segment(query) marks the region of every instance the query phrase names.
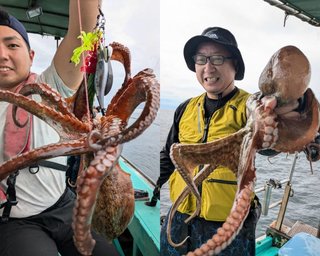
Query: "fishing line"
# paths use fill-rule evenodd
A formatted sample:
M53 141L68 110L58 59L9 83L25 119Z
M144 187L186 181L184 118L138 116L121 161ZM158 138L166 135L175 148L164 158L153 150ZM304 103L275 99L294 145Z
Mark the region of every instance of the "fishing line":
M82 25L80 5L80 0L77 0L77 1L79 24L80 34L82 30L83 32L83 27ZM86 73L85 71L83 75L84 81L85 90L84 91L86 99L88 99L88 83ZM86 105L87 111L86 111L87 116L87 120L90 120L90 113L88 101ZM85 65L85 58L84 53L85 55L84 51L81 55L82 63L82 65ZM81 44L83 43L83 39L81 37Z

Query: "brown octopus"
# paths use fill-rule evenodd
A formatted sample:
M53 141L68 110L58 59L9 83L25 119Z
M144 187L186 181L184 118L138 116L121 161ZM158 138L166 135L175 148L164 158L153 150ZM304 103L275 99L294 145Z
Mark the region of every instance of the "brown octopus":
M113 239L122 233L132 218L134 210L134 194L129 174L122 171L117 161L120 155L122 144L139 136L154 121L159 105L159 92L160 86L151 69L146 69L131 78L130 69L131 62L129 49L117 43L112 43L113 51L111 59L120 61L124 64L126 73L125 81L110 103L104 116L93 118L88 114L88 106L82 102L87 102L87 94L83 83L72 98L64 99L47 84L29 84L24 86L19 93L0 90L0 100L9 102L27 111L43 120L56 130L60 137L59 142L37 148L16 156L0 165L0 180L4 179L15 170L24 168L33 164L40 160L59 156L82 155L82 160L77 182L77 198L74 208L73 218L74 240L78 250L83 255L91 255L95 242L92 238L90 230L92 221L92 227L109 239ZM137 106L144 102L144 107L140 116L133 124L127 127L128 120ZM37 102L26 95L37 94L41 96L42 102Z
M300 50L293 46L287 46L282 48L274 54L261 74L259 81L260 92L253 95L249 98L247 105L249 116L246 127L231 135L212 142L201 144L173 144L171 148L171 158L177 169L185 181L187 185L179 197L174 203L169 213L169 219L167 227L167 235L169 243L175 247L182 245L187 239L177 244L172 241L170 233L172 217L180 204L191 192L196 196L197 204L197 210L185 221L187 222L200 213L201 198L197 188L218 165L226 166L236 174L238 182L238 187L233 206L223 226L205 243L199 248L187 254L188 256L213 255L218 254L230 244L241 229L249 210L256 177L254 163L255 155L258 150L266 148L271 148L277 151L292 153L296 151L302 151L315 137L319 129L319 104L311 90L307 88L310 77L310 66L308 60ZM305 93L305 105L302 111L291 115L285 114L286 110L296 109L297 101ZM194 178L192 172L197 165L205 166Z

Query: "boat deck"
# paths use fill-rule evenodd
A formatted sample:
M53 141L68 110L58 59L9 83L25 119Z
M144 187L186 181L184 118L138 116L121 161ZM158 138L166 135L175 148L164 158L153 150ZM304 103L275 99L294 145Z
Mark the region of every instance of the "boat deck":
M273 233L272 231L273 227L275 224L275 222L270 225L271 231L272 232L267 232L267 236L264 236L260 238L256 239L256 256L278 256L278 253L280 248L276 246L275 247L275 243L274 239L280 241L279 236L280 233L284 240L281 242L286 241L294 236L299 233L303 232L311 235L316 237L318 232L316 228L304 223L300 221L296 221L295 223L291 223L290 221L285 221L285 225L284 223L281 228L281 233L280 231ZM272 237L274 236L275 238Z
M135 200L135 211L134 216L128 227L128 231L129 230L133 238L133 249L132 256L144 255L145 256L156 256L160 254L160 204L158 200L156 207L145 206L146 200ZM133 184L134 189L143 190L148 191L148 195L152 195L154 189L148 180L142 175L128 162L124 159L121 158L119 162L122 169L131 175L131 179Z
M278 254L279 248L276 247L272 245L273 241L272 237L270 236L264 236L264 237L257 241L256 242L256 256L277 256Z
M287 234L291 237L298 233L303 232L310 234L316 237L317 235L318 230L316 228L302 222L298 221L290 228L290 229L288 233Z

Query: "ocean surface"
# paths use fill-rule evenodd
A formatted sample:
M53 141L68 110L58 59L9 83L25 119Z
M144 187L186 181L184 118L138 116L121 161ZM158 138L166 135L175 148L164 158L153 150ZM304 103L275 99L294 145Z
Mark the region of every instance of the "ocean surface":
M285 218L293 222L299 220L317 228L320 220L320 202L319 198L320 192L320 161L312 163L313 169L313 174L311 173L310 164L306 159L304 153L300 153L298 157L292 178L293 195L289 201ZM152 180L156 181L159 175L159 152L165 143L167 135L172 123L174 111L161 109L154 123L139 137L135 140L124 145L123 155L137 166L142 169L145 174L149 176ZM291 167L295 155L280 154L272 158L265 157L258 154L255 163L257 169L256 174L257 178L256 189L262 187L270 178L278 180L283 180L289 178ZM274 220L276 220L279 208L280 206L270 209L267 216L261 215L256 232L257 237L263 235L266 227ZM167 184L161 189L161 216L166 215L171 204L168 194ZM285 185L280 189L272 190L271 203L275 202L281 199ZM263 192L258 194L261 202L264 196ZM133 120L138 117L139 113L133 116Z
M159 167L160 157L159 153L160 151L160 139L159 135L160 131L160 116L158 112L157 117L149 127L139 136L135 139L123 145L122 157L123 156L141 170L147 176L155 183L160 173L160 165ZM142 110L137 108L130 118L129 125L133 123L141 115Z

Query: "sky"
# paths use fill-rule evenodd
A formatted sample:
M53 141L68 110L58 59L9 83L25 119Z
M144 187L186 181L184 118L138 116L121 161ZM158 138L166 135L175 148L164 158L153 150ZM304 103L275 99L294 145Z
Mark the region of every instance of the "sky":
M260 74L274 52L286 45L293 45L299 48L309 59L311 66L311 78L310 85L319 100L320 96L320 28L312 26L293 16L288 18L284 28L284 12L262 0L244 0L240 1L228 0L186 0L182 1L176 0L161 0L160 24L161 30L160 35L161 99L161 108L175 108L178 104L191 97L201 94L204 90L196 79L195 73L189 70L184 62L183 51L185 43L193 36L200 35L205 28L215 26L225 27L235 35L246 66L245 78L241 81L235 81L235 85L252 93L258 91L258 82Z
M274 52L286 45L293 45L298 47L309 59L312 71L310 85L318 98L320 98L320 60L319 56L320 50L320 28L312 26L292 16L288 18L284 27L284 12L262 0L244 0L240 1L228 0L135 0L103 0L102 9L106 18L106 43L117 41L129 47L132 55L132 65L133 75L146 67L153 68L161 86L161 108L175 109L178 104L191 97L201 94L203 89L196 79L195 74L188 69L183 58L183 47L190 38L201 33L206 28L212 26L218 26L226 28L235 35L246 66L246 72L243 81L235 81L235 85L252 93L258 91L258 82L260 74ZM46 43L31 35L31 45L37 50L34 65L34 71L39 72L47 66L53 55L56 42L52 39L44 38ZM123 70L120 64L113 63L115 75L115 89L122 83Z

